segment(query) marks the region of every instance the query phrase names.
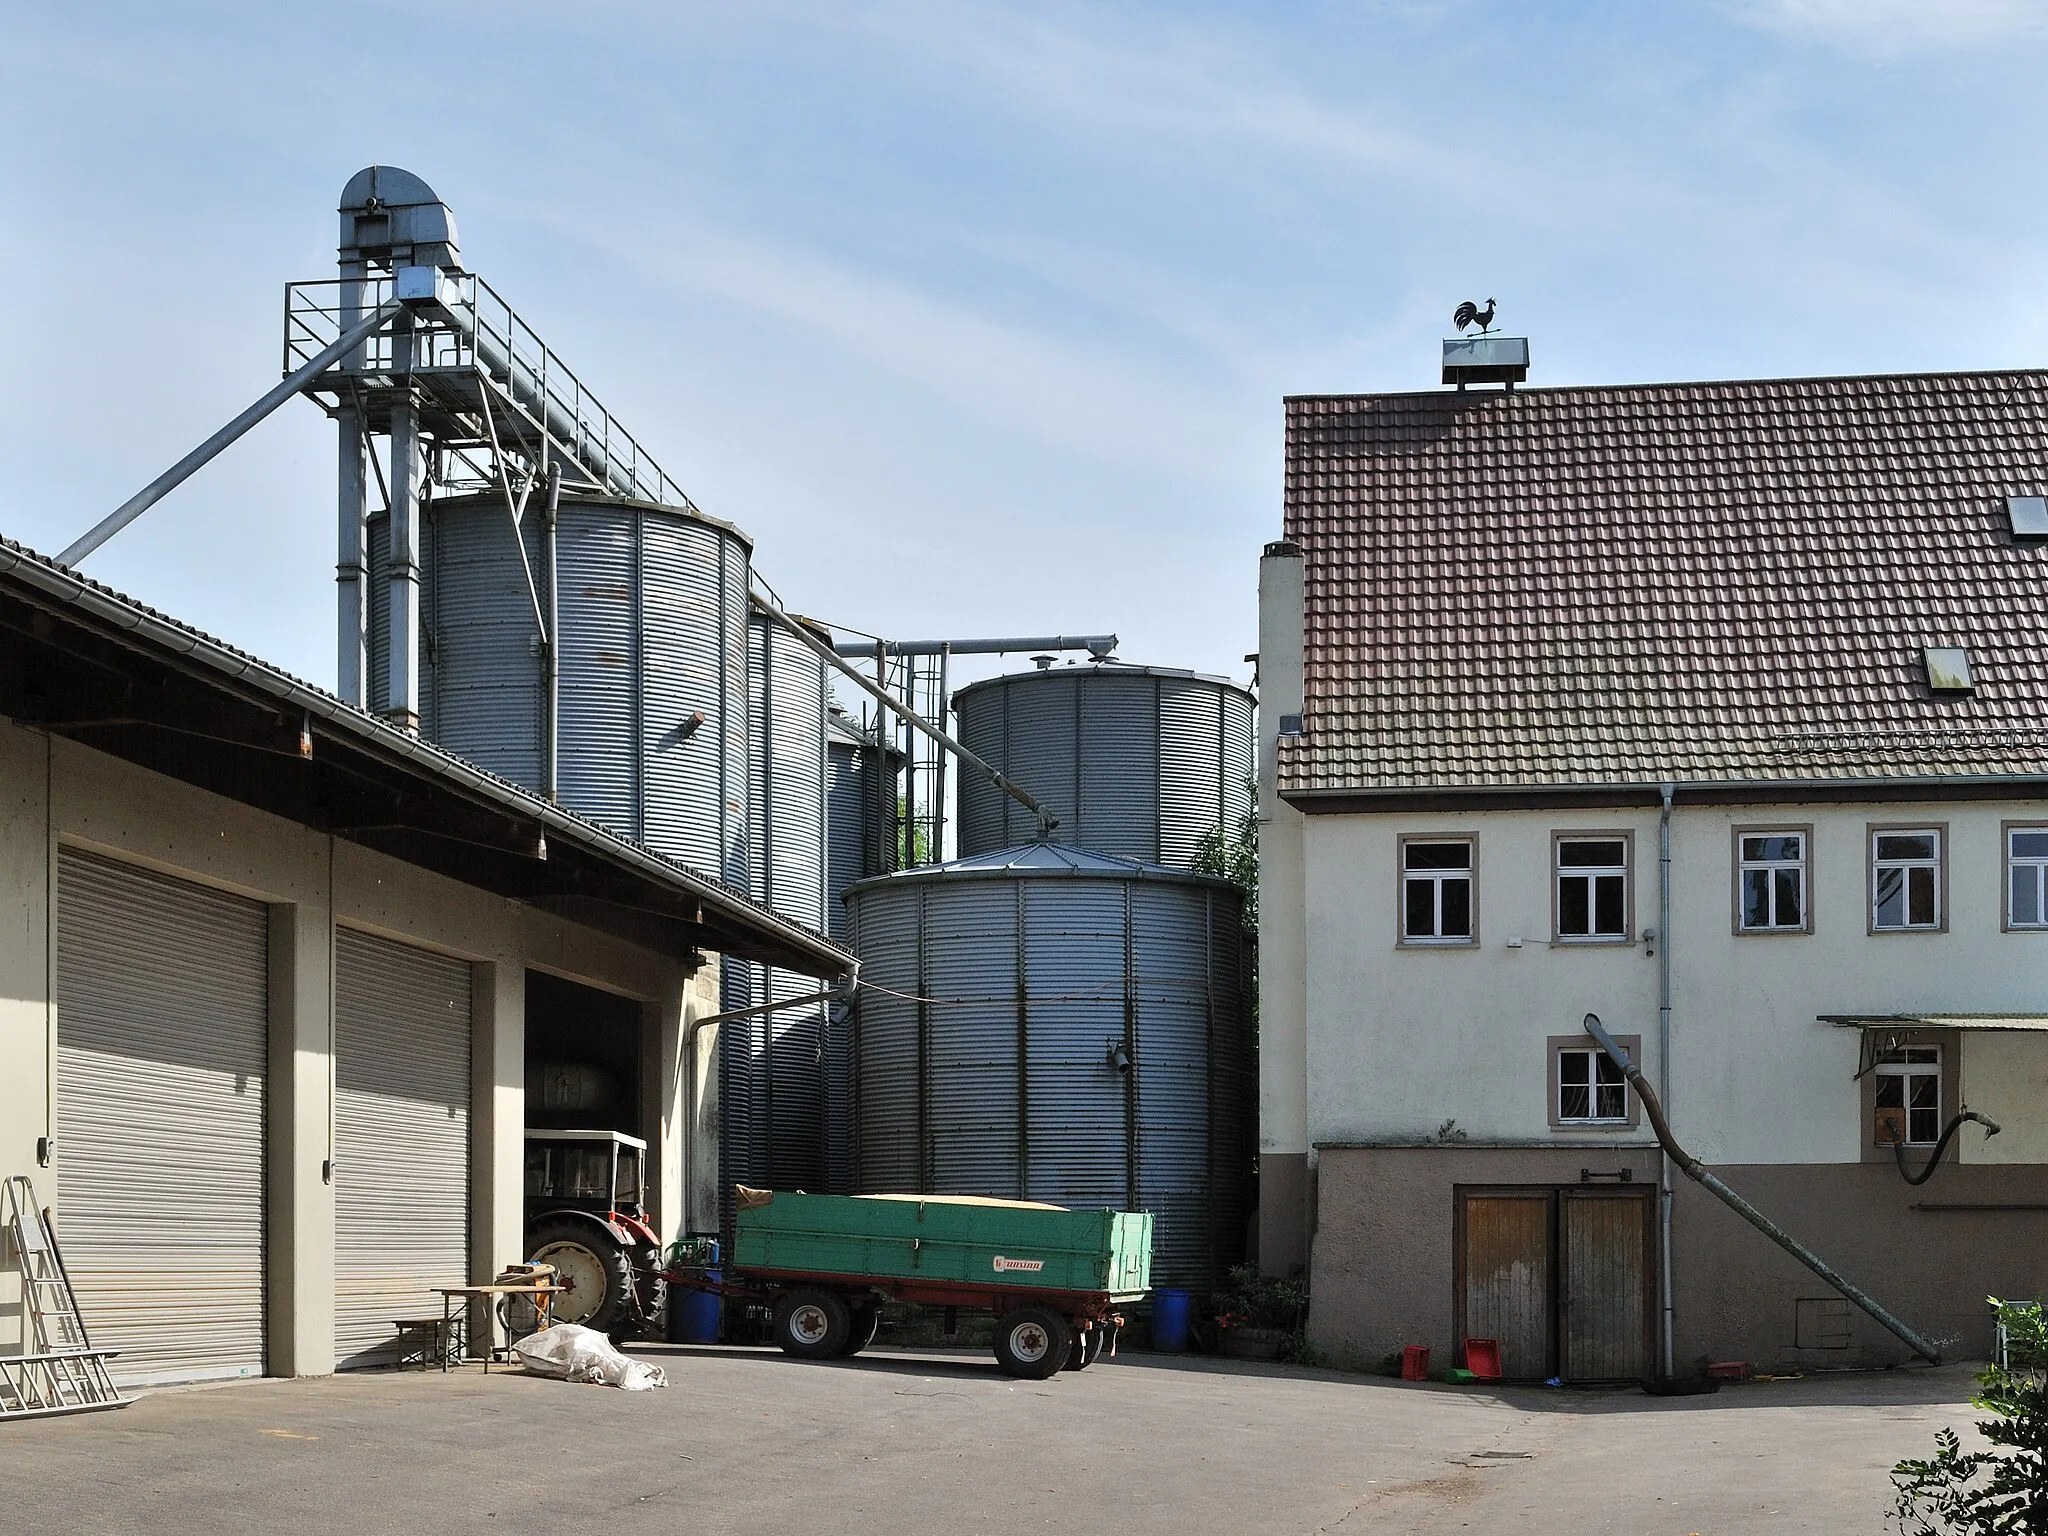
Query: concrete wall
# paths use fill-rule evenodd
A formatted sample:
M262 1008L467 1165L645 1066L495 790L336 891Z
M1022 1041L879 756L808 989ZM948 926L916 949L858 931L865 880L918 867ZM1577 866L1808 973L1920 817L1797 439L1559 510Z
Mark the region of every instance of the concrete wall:
M673 1232L687 1182L680 1074L674 1070L687 994L708 1012L702 979L693 988L685 956L663 956L157 775L77 744L0 723L0 1174L29 1173L46 1204L56 1201L58 1166L37 1167L36 1138L54 1134L54 1041L59 1030L52 990L54 853L59 845L89 850L265 902L271 910L271 1079L269 1084L270 1372L320 1375L333 1361L334 1199L321 1167L331 1157L332 1025L331 930L337 923L461 958L473 966L472 1273L486 1277L520 1255L522 1236L525 972L531 966L642 1001L652 1052L671 1068L657 1083L661 1143L653 1157L655 1207ZM16 1276L0 1273L0 1350L18 1345L20 1312Z
M1640 934L1656 924L1657 812L1531 810L1456 814L1305 817L1308 1140L1356 1142L1428 1138L1449 1118L1476 1139L1598 1140L1615 1132L1552 1132L1548 1120L1546 1039L1578 1032L1583 1014L1595 1011L1613 1032L1643 1036L1646 1070L1657 1080L1658 958ZM2048 803L1704 808L1681 804L1672 818L1674 1018L1669 1112L1689 1150L1711 1164L1855 1162L1862 1156L1857 1032L1817 1023L1818 1014L2042 1011L2048 934L2001 932L2000 822L2030 813L2048 821ZM1624 946L1551 943L1551 832L1617 829L1633 833L1634 939ZM1399 948L1396 860L1401 833L1468 834L1477 840L1479 943L1461 948ZM1949 919L1945 933L1869 934L1864 849L1870 823L1944 822L1949 830ZM1733 827L1811 825L1813 933L1754 937L1733 933ZM2048 1101L2004 1089L2010 1061L2029 1061L2038 1081L2048 1062L2036 1037L1972 1038L1963 1050L1966 1093L2001 1095L2013 1118L1997 1142L1964 1132L1963 1160L2040 1161Z
M1258 739L1260 899L1259 906L1259 1210L1257 1236L1260 1266L1270 1274L1287 1274L1306 1263L1311 1202L1308 1165L1310 1145L1308 992L1309 978L1303 861L1304 817L1277 794L1277 733L1279 718L1303 710L1303 560L1283 544L1261 561Z
M2048 1224L2039 1210L1968 1210L1955 1207L2041 1203L2039 1169L1986 1165L1947 1167L1917 1190L1881 1164L1835 1164L1822 1167L1736 1166L1716 1169L1727 1182L1907 1323L1959 1358L1982 1358L1992 1343L1986 1296L2034 1297L2048 1271ZM1438 1365L1455 1362L1454 1194L1459 1185L1575 1185L1583 1167L1605 1175L1629 1168L1637 1184L1656 1180L1660 1154L1639 1143L1588 1150L1459 1146L1420 1148L1326 1148L1319 1158L1320 1207L1312 1273L1311 1340L1340 1358L1369 1366L1406 1344L1428 1344ZM1695 1183L1680 1178L1673 1217L1674 1358L1682 1374L1708 1361L1745 1360L1767 1371L1892 1365L1911 1357L1908 1348L1853 1307L1846 1337L1824 1348L1800 1341L1800 1301L1841 1303L1829 1287Z

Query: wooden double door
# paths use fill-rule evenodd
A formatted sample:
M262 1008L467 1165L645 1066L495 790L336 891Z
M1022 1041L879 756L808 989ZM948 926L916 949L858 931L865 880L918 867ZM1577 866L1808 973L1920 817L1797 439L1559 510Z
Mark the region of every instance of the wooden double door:
M1587 1381L1641 1379L1649 1374L1651 1358L1655 1189L1648 1186L1466 1187L1458 1190L1455 1234L1457 1339L1498 1339L1504 1374L1508 1379Z

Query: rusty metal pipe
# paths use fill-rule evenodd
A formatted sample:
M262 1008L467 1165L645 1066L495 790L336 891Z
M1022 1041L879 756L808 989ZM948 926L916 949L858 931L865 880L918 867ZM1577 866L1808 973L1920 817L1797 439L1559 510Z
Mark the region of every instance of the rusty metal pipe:
M1940 1365L1942 1357L1937 1347L1886 1310L1879 1302L1841 1275L1728 1186L1678 1144L1665 1118L1662 1104L1641 1071L1593 1013L1585 1014L1584 1027L1622 1072L1637 1093L1662 1149L1686 1175L1700 1184L1927 1361Z

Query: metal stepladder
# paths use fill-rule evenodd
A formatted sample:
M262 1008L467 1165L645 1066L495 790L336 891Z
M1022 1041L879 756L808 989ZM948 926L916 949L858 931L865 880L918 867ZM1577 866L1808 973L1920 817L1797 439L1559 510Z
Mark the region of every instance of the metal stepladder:
M24 1354L0 1356L0 1420L124 1407L132 1400L121 1396L109 1374L106 1362L119 1352L92 1348L59 1250L27 1176L15 1174L0 1184L0 1231L7 1238L7 1255L20 1270Z

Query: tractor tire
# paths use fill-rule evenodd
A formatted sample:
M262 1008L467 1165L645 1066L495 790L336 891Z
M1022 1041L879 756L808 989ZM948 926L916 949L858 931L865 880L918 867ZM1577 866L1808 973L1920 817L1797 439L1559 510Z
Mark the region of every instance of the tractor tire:
M631 1337L646 1339L659 1339L665 1336L669 1294L668 1283L662 1272L662 1258L659 1249L642 1245L633 1255L637 1287L636 1291L637 1327Z
M879 1323L879 1308L873 1301L853 1305L850 1309L850 1326L846 1341L840 1352L842 1356L851 1357L872 1344L877 1332Z
M841 1295L822 1289L803 1288L784 1293L774 1306L774 1341L785 1352L802 1358L825 1359L842 1355L851 1330L851 1310Z
M1106 1330L1100 1325L1085 1331L1076 1331L1068 1358L1064 1368L1070 1371L1081 1371L1096 1360L1103 1346Z
M1073 1344L1073 1330L1063 1316L1043 1308L1026 1306L1004 1315L998 1322L993 1350L1000 1366L1008 1375L1043 1381L1066 1367Z
M567 1288L553 1297L553 1322L577 1323L611 1335L615 1330L630 1331L634 1323L635 1272L630 1253L593 1224L566 1218L537 1223L528 1236L528 1261L551 1264L557 1270L556 1283Z

